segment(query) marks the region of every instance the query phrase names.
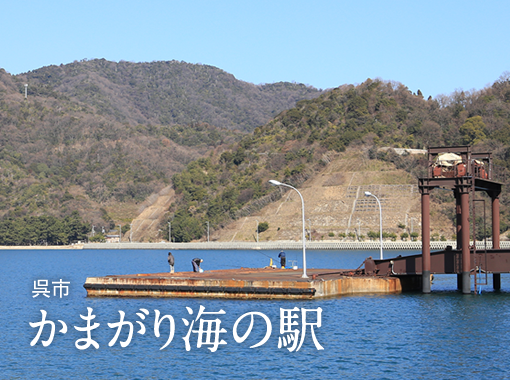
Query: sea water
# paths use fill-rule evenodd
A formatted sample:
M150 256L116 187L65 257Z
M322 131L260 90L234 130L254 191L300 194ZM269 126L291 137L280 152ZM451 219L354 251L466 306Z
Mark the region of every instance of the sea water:
M433 281L431 294L411 293L392 295L366 295L304 301L145 298L87 298L83 285L87 277L117 274L168 272L167 251L97 250L0 250L0 282L2 311L0 315L0 378L105 379L115 378L130 379L202 378L209 379L372 379L421 378L425 379L510 378L510 276L502 275L502 292L494 292L491 286L483 286L481 294L462 295L456 291L456 276L438 274ZM177 271L190 271L193 257L202 257L204 270L267 266L271 257L276 262L278 251L174 251ZM305 331L305 338L299 350L289 351L290 345L278 347L281 323L281 309L298 314L296 329L301 323L302 309L312 310L306 314L316 322L321 308L320 325L313 328L317 344L313 340L310 326ZM376 251L307 251L308 268L356 269L367 256L378 256ZM199 348L199 309L205 311L201 319L216 320L215 325L224 330L216 335L226 344L219 344L214 351L204 335ZM75 343L87 335L74 327L85 328L89 307L95 317L90 323L100 323L90 334L99 347L79 350ZM252 332L239 344L233 335L234 325L244 314L258 312L254 319ZM38 330L29 324L42 321L42 309L47 313L46 320L56 323L53 341L45 348L41 342L49 338L51 326L46 325L39 340L32 346ZM160 349L171 335L168 319L161 324L160 337L154 335L155 310L174 319L174 337L166 348ZM110 346L117 329L107 326L121 321L121 311L125 314L124 321L134 325L130 343L122 348L120 342L129 340L129 324L124 325L117 340ZM49 297L34 293L34 282L48 281ZM272 331L264 345L250 349L265 337L267 324L260 314L264 314L271 323ZM286 262L294 260L301 269L301 251L289 251ZM238 337L247 331L250 318L245 316L238 325ZM385 257L416 252L386 252ZM59 320L66 324L67 332L60 332L63 325ZM186 350L185 338L188 333L189 346ZM215 333L210 333L210 343L214 341Z

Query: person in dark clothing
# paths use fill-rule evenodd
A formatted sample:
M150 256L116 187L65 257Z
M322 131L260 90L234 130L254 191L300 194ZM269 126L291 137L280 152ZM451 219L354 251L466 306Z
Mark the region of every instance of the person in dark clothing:
M191 260L193 261L192 262L193 272L200 272L201 270L200 265L203 261L203 260L199 258L195 258Z
M175 261L174 257L170 251L168 254L168 263L170 267L170 273L174 273L174 267Z
M284 269L286 264L286 258L285 253L283 250L279 253L278 258L280 258L280 260L281 268Z

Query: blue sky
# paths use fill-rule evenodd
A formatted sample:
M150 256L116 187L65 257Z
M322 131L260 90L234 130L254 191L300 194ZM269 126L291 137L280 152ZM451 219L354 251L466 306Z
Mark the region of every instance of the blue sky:
M434 1L376 1L278 0L232 1L156 0L18 1L3 1L0 14L0 66L13 75L53 64L69 63L76 60L100 58L115 61L147 62L165 60L175 60L212 65L232 74L238 79L257 84L284 81L293 81L321 88L332 88L345 84L358 84L371 77L400 82L414 92L420 89L426 97L452 93L456 90L477 90L491 84L510 69L510 1Z

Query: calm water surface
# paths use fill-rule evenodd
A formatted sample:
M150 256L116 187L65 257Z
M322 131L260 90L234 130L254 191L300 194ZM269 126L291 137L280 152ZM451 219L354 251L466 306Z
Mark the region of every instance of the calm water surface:
M220 300L216 299L87 298L83 285L86 277L114 274L147 273L167 271L166 251L134 251L126 250L74 251L0 251L1 276L0 351L0 378L108 379L112 378L133 379L198 378L217 379L360 379L407 379L510 378L510 277L502 274L502 292L494 293L490 286L483 288L481 295L462 295L456 292L456 276L437 276L432 286L433 294L369 295L307 301ZM278 347L280 308L291 309L295 307L313 309L322 307L322 327L314 331L324 350L316 350L308 330L304 344L297 353ZM204 270L246 267L261 267L269 264L269 257L277 258L277 251L174 251L177 271L190 271L192 257L204 258ZM228 343L211 352L204 346L197 348L196 334L190 335L191 351L186 351L183 338L189 331L182 320L195 318L201 304L207 311L226 311L220 317L221 325L227 332L221 336ZM365 258L379 252L343 251L308 251L307 258L308 268L357 268ZM243 314L252 311L262 312L272 320L273 329L270 339L261 347L250 349L265 334L265 325L258 319L249 338L241 344L235 342L232 332L235 321ZM36 346L29 346L38 331L28 324L41 321L41 309L48 312L47 319L56 322L56 330L60 329L59 319L67 323L67 334L56 333L51 345L43 347L40 342L49 336L48 326ZM77 350L75 341L86 336L72 326L83 327L86 323L79 315L87 315L87 307L93 307L94 321L101 324L91 335L100 345L99 349ZM69 296L33 297L34 280L46 279L50 282L62 280L70 282ZM154 334L154 309L173 316L175 320L175 337L167 348L160 350L168 337L168 328L163 328L159 339ZM133 323L135 327L131 343L124 349L118 344L127 337L127 326L113 347L107 345L116 333L106 324L120 321L119 310L126 312L125 320ZM147 309L151 314L143 321L147 330L144 335L137 334L140 308ZM301 267L301 251L289 251L288 260L296 259ZM385 252L387 256L406 255L414 252ZM192 308L193 315L189 314L185 307Z

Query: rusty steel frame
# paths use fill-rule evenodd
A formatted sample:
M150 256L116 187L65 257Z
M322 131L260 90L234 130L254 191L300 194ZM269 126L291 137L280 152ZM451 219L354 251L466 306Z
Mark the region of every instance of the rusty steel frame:
M369 259L365 260L365 266L369 262L368 266L369 272L373 275L395 275L399 276L408 275L423 275L423 258L422 254L418 254L407 256L399 256L394 258L381 260L371 260L375 263L371 266ZM463 272L462 257L462 250L447 249L442 251L432 252L430 256L430 274L458 274ZM487 265L484 270L488 273L500 274L501 273L510 273L510 250L506 249L487 249ZM475 254L471 248L469 266L475 268Z
M453 190L456 201L456 211L457 221L456 225L457 235L457 249L460 254L455 257L460 266L456 271L458 275L458 288L465 294L471 293L471 273L475 268L472 256L476 256L476 247L470 247L470 223L469 219L470 213L470 192L474 200L476 191L485 191L492 200L492 220L493 248L498 249L500 240L499 231L500 226L499 213L499 198L502 184L492 180L492 158L490 153L473 153L470 146L456 146L452 147L432 147L428 149L428 176L424 178L419 178L419 190L421 195L422 219L422 289L423 293L430 293L431 280L429 275L434 272L432 266L430 248L430 193L437 188ZM433 172L435 160L440 153L454 153L461 156L463 165L466 169L464 176L433 177ZM487 166L486 177L477 167L475 160L483 160ZM499 276L495 276L494 287L498 286ZM477 240L473 233L473 241ZM461 172L456 170L456 174Z

